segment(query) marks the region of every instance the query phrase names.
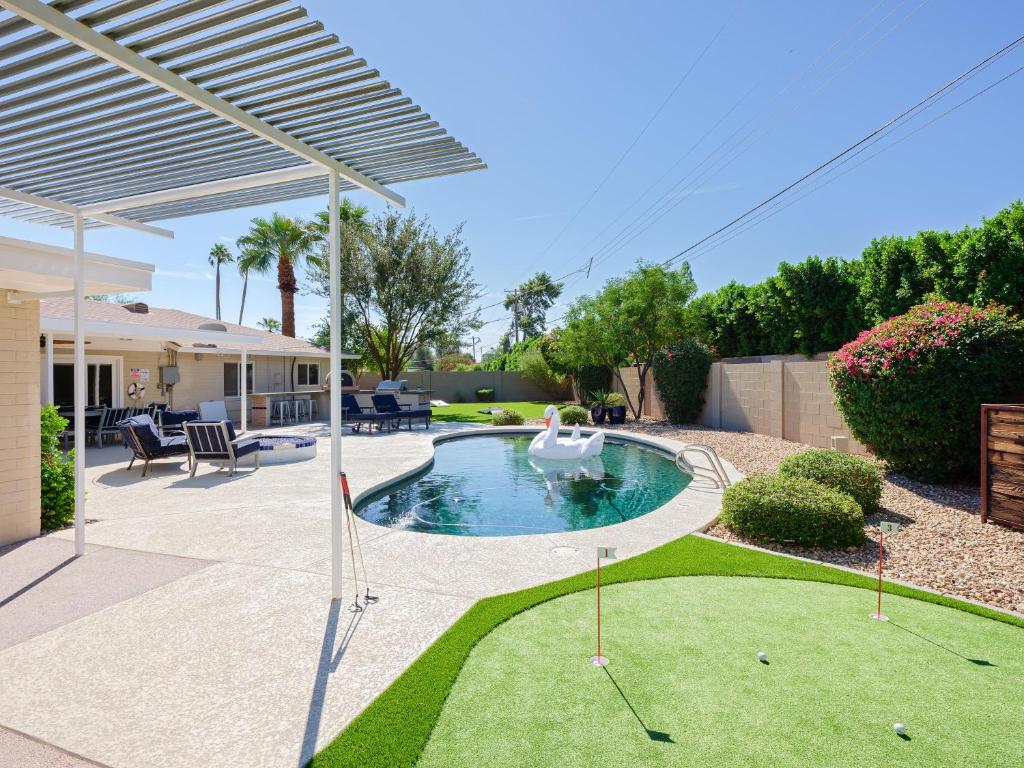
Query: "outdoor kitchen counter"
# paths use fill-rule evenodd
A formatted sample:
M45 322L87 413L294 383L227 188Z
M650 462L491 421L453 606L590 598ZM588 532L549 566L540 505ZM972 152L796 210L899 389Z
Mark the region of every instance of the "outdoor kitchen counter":
M315 399L318 404L318 418L322 419L328 417L327 400L329 393L320 389L310 389L298 391L256 392L248 394L252 410L250 423L252 428L262 428L270 426L271 410L274 402L281 400L294 400Z

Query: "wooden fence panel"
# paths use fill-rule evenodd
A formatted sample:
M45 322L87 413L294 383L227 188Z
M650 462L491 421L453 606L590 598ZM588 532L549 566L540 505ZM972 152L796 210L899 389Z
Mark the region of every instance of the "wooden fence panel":
M1024 528L1024 405L986 404L981 406L981 434L980 457L981 485L981 519L983 523L990 521L1017 528Z

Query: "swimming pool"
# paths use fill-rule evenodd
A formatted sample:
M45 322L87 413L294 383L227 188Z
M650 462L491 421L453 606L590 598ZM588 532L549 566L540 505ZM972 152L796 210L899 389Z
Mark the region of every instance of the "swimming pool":
M373 494L359 504L355 512L365 520L383 526L405 530L466 536L494 536L536 534L597 528L637 518L667 503L687 486L691 478L677 468L671 456L663 451L608 436L601 456L576 462L535 459L527 454L534 433L468 436L437 443L433 463L423 472Z

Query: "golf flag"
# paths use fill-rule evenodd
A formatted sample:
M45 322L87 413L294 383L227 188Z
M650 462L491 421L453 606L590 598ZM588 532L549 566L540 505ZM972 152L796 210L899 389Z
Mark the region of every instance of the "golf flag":
M597 547L597 557L600 559L616 559L616 547Z
M879 524L879 529L884 533L892 534L897 533L901 526L897 523L885 521Z

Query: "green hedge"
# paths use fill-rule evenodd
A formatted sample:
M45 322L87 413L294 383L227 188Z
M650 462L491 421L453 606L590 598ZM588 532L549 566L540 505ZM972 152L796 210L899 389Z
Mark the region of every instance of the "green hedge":
M580 425L586 425L589 420L589 412L583 407L576 405L567 405L560 408L560 420L562 424L567 426Z
M709 348L702 343L690 340L682 340L670 346L655 356L653 368L655 384L665 407L666 414L670 422L677 424L695 423L704 407L707 379L713 357Z
M47 405L41 409L40 431L41 439L41 527L50 530L62 528L69 524L74 516L74 451L70 451L66 459L63 455L57 435L68 427L68 420L60 415L55 406Z
M730 529L758 540L790 543L810 547L835 548L861 544L864 540L864 517L861 508L851 496L803 478L768 475L755 475L727 488L723 496L721 520Z
M977 454L980 437L980 404L987 403L1020 402L1024 399L1024 324L1006 308L994 305L984 310L950 302L927 302L864 332L829 358L828 368L836 404L854 436L887 462L891 468L920 480L945 482L961 478L976 478L979 469Z
M882 473L878 466L865 458L844 453L834 450L812 450L783 459L779 466L779 474L783 476L800 477L818 482L826 486L850 495L861 507L865 515L878 511L882 487Z
M510 409L506 409L492 415L492 424L495 426L511 426L522 425L526 422L524 416L518 411Z

